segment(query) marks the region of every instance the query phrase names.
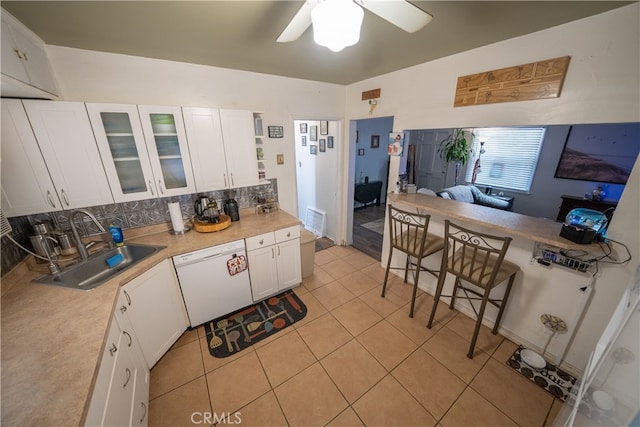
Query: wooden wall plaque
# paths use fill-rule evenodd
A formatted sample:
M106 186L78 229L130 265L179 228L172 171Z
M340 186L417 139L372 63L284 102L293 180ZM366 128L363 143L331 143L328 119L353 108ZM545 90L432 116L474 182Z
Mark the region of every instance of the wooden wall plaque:
M456 92L454 100L454 107L539 99L555 98L559 97L569 64L570 56L567 56L516 66L459 77L457 81Z

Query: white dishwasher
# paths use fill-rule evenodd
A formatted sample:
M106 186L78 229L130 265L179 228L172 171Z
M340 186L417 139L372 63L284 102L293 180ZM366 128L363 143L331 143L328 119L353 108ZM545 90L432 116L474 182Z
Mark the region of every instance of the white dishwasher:
M244 239L173 257L173 261L175 266L191 326L194 327L249 305L253 303L247 264Z

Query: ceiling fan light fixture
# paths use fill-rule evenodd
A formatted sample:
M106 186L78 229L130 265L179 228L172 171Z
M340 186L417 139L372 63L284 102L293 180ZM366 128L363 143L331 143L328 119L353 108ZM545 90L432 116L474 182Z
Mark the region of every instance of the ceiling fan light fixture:
M347 47L356 44L359 40L361 27L364 14L363 9L351 0L325 0L314 7L311 13L313 28L314 40L317 44L328 48L334 52L338 52Z

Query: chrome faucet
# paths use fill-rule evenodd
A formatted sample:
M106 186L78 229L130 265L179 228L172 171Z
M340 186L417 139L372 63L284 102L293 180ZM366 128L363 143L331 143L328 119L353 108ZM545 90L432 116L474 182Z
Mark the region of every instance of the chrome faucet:
M76 241L78 252L82 261L89 259L88 258L88 252L87 247L82 241L80 237L77 229L74 222L74 218L79 214L83 214L89 217L102 233L108 233L105 229L98 221L93 214L86 210L82 209L78 209L71 212L68 217L72 232Z

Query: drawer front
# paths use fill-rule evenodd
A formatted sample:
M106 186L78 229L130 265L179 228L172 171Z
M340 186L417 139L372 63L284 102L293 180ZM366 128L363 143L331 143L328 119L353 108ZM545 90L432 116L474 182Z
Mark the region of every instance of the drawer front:
M275 231L275 239L277 243L278 243L301 237L300 236L300 225L296 225L290 227L278 230Z
M269 232L271 233L266 233L248 238L245 239L246 243L246 247L247 251L257 249L275 244L275 236L273 232Z

